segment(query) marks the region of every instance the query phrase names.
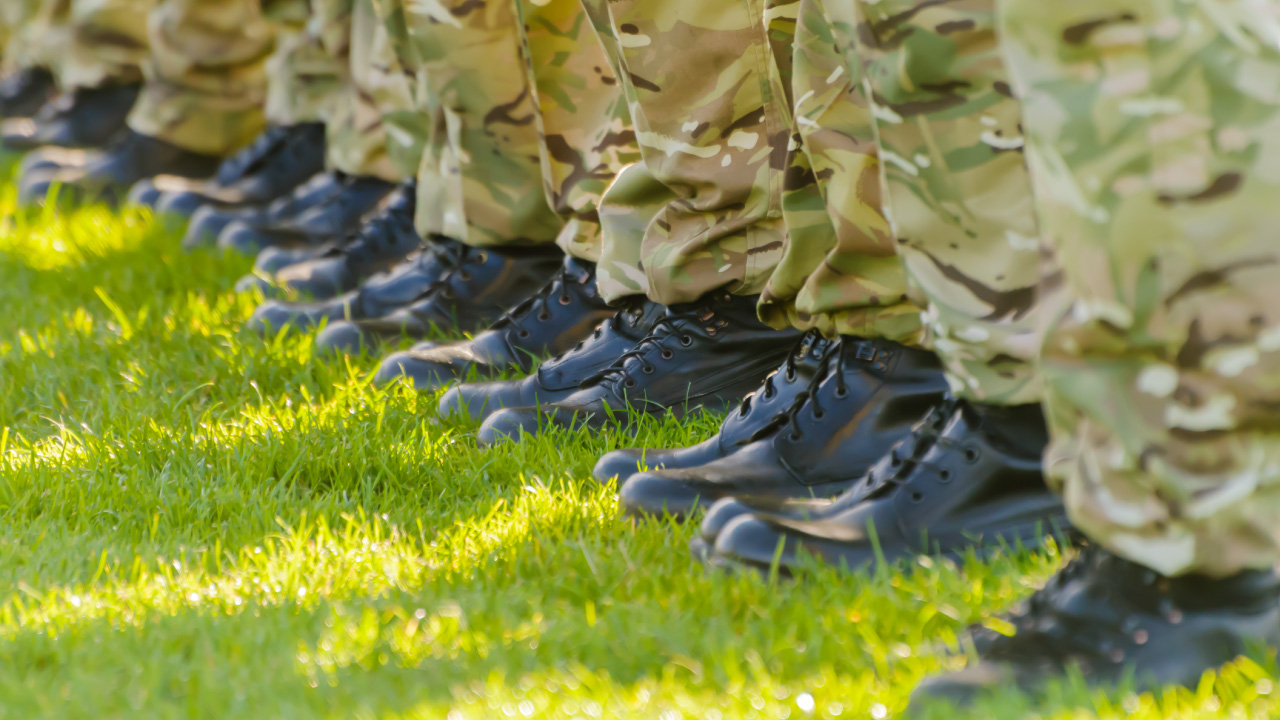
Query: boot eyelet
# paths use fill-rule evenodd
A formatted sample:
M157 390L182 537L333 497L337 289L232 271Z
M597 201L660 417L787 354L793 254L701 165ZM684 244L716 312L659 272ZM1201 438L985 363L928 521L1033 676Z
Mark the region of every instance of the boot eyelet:
M527 330L523 329L518 331L517 335L522 339L527 339L532 334Z
M572 302L572 298L568 296L561 296L559 299L560 304L564 306L569 306Z
M949 482L951 478L951 474L949 470L941 470L939 473L939 481L944 483Z
M967 448L964 453L964 456L967 461L971 463L975 462L979 459L980 453L975 449L971 448Z
M789 436L789 440L792 442L796 442L800 441L802 436L798 433L791 433Z
M838 387L834 393L835 397L839 399L843 399L847 397L849 393L848 389L843 387Z
M546 322L552 319L552 315L548 312L541 312L537 317L538 320L542 322Z
M484 263L488 261L488 253L484 252L479 252L476 256L477 261L480 263Z
M792 368L787 368L787 369L784 375L785 379L789 382L794 382L796 379L796 371Z
M706 331L709 336L714 336L718 333L717 332L716 328L713 327L707 328L706 327Z
M685 336L681 336L680 341L681 345L685 347L690 347L694 342L693 338L687 335L683 335Z
M623 384L628 388L632 388L636 387L636 380L629 378Z
M670 360L674 358L674 354L671 350L663 349L660 354L661 358L665 360Z
M656 368L651 365L647 365L643 367L643 372L651 375L656 372Z
M458 275L459 279L465 282L469 282L472 278L472 274L466 271L461 271Z
M917 503L921 502L924 498L923 494L919 492L914 492L910 495L912 502Z
M818 420L822 420L826 415L825 411L815 410L812 414L813 419Z

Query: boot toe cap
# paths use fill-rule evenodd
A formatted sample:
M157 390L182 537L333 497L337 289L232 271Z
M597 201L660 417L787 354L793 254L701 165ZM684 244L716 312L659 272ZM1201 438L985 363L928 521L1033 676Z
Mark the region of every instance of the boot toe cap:
M235 284L234 289L237 293L251 293L256 290L262 293L264 297L269 298L273 297L276 293L276 289L271 281L256 274L250 273L240 278Z
M711 505L703 517L699 532L700 538L708 548L714 548L717 539L730 522L739 517L750 514L752 510L749 506L735 498L729 497L720 500Z
M492 413L483 423L477 433L477 440L481 446L491 446L510 441L520 442L523 438L536 436L543 426L546 419L543 412L537 408L505 408Z
M217 246L222 249L235 251L245 255L255 255L271 244L269 236L248 223L238 220L233 220L226 224L217 237Z
M778 556L781 568L785 568L793 557L795 543L787 535L768 523L748 514L730 520L716 538L714 549L715 559L721 563L746 566L768 571ZM782 544L781 555L778 546Z
M183 248L189 250L215 245L220 235L234 219L233 214L222 209L206 206L196 211L192 216L183 239Z
M198 193L187 191L165 193L153 203L158 213L190 218L207 203L206 199Z
M126 205L154 208L158 211L165 194L156 186L154 181L150 179L144 179L134 184L126 197Z
M649 450L627 448L612 451L599 458L593 470L593 478L602 483L616 481L620 488L630 478L640 472L642 468L655 469L662 466L653 464L653 456L655 451Z
M704 494L697 488L665 474L658 472L646 472L635 475L624 484L619 494L621 504L626 514L637 517L655 516L659 517L669 516L679 520L685 520L696 511Z
M344 320L340 320L329 325L316 337L315 345L317 354L330 356L344 354L354 355L373 350L378 346L377 338L369 333L357 322Z

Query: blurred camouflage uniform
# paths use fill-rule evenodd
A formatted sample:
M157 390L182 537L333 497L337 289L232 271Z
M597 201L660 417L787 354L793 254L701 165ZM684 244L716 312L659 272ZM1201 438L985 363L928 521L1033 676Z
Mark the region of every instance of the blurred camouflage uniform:
M537 120L529 73L524 71L515 0L442 0L435 2L407 2L403 0L379 0L380 11L391 31L391 39L403 63L419 84L420 127L414 134L425 141L421 168L447 180L441 186L424 188L420 181L419 228L452 236L471 246L541 246L555 242L564 222L549 206L543 185Z
M783 204L788 232L787 248L762 297L761 317L779 327L820 328L824 333L883 338L913 344L921 341L921 309L907 296L906 277L883 207L880 171L873 119L865 98L851 25L831 21L821 0L773 0L765 14L774 60L782 77L791 141Z
M781 199L789 133L780 106L780 79L772 64L763 28L763 0L582 0L615 67L626 68L618 75L630 107L644 164L630 167L607 194L603 211L607 235L615 221L619 232L643 225L640 266L652 300L668 304L692 301L721 286L741 295L761 292L781 257L785 237ZM651 215L635 210L647 206Z
M268 122L277 125L290 125L307 122L324 122L329 115L329 111L338 104L347 85L349 71L353 0L310 0L308 17L302 27L295 32L283 33L278 39L276 52L267 60L268 86L265 114Z
M277 26L264 12L263 3L258 0L164 0L148 17L150 56L144 67L146 82L128 121L134 131L170 142L191 151L214 155L228 155L254 138L264 129L267 79L265 64L275 47ZM277 2L267 7L296 12L296 4Z
M556 242L568 255L597 263L597 281L603 296L611 302L632 294L644 294L647 285L636 280L644 276L636 269L640 263L638 238L615 237L608 243L603 242L600 213L603 195L624 167L641 159L626 100L616 74L579 0L518 0L519 25L534 103L542 175L546 196L554 211L566 221ZM649 210L628 207L629 211L653 213Z
M925 311L927 342L941 355L956 395L988 404L1024 404L1038 402L1042 392L1035 364L1039 346L1038 309L1046 301L1037 290L1046 260L1038 242L1030 182L1022 156L1021 109L1013 95L995 37L994 0L959 0L942 4L927 0L861 0L856 4L827 2L826 11L845 37L855 38L872 113L884 179L885 207L907 272L911 296Z
M1280 219L1280 16L1275 3L1160 0L1079 0L1067 3L1002 0L1002 39L1025 110L1028 152L1043 235L1059 254L1070 308L1055 315L1042 362L1055 441L1049 456L1053 475L1063 481L1066 503L1076 526L1121 555L1167 574L1196 572L1226 577L1244 568L1266 568L1280 560L1280 305L1280 249L1275 236Z
M65 90L124 82L139 82L142 78L142 65L148 56L148 42L145 19L156 5L156 0L43 0L37 3L13 0L13 4L0 11L14 16L12 22L23 22L6 52L6 64L11 67L44 67L53 72L61 88Z
M418 168L398 165L389 153L384 117L392 113L410 111L414 108L413 87L399 61L385 25L375 12L370 0L343 3L351 7L347 79L327 117L326 138L329 167L352 175L371 176L394 182L413 176Z

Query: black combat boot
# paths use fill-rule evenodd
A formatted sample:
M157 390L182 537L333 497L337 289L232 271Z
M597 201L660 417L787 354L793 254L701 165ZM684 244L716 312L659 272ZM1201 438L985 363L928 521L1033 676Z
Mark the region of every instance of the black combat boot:
M46 69L37 67L16 71L0 79L0 118L21 118L34 116L40 109L56 93L56 84L52 73Z
M307 208L293 215L277 218L244 218L233 220L218 234L217 247L255 256L268 247L313 247L339 242L346 236L358 230L364 215L379 205L396 188L394 184L373 177L341 176L335 192L321 203Z
M694 409L722 410L739 402L787 357L801 332L774 330L758 320L755 312L756 296L734 296L718 290L697 303L669 307L666 315L643 340L569 397L548 406L504 409L488 417L478 432L478 440L485 445L536 433L543 427L600 427L628 420L632 410L649 415L674 414L679 417Z
M317 351L349 353L375 349L385 342L405 338L422 339L433 332L458 334L470 332L493 323L506 311L545 284L561 265L563 253L557 248L479 248L460 246L461 251L449 260L451 268L413 302L382 317L335 322L321 332L316 341Z
M454 267L455 258L466 251L461 242L440 236L434 236L424 243L421 251L402 262L389 272L371 277L354 290L326 300L297 302L268 300L256 309L246 326L260 334L269 334L286 328L304 332L326 322L383 317L413 302L443 279Z
M592 475L600 482L616 481L620 487L644 468L654 470L698 467L726 457L751 441L758 433L775 427L777 417L790 408L798 396L807 390L814 377L825 368L824 358L834 343L815 332L810 332L801 338L780 368L766 378L761 386L742 400L737 409L728 414L716 435L694 446L676 449L619 449L604 455L596 464Z
M595 264L566 256L561 270L550 283L508 312L486 331L467 341L426 349L415 349L394 354L383 360L374 379L375 385L386 385L402 377L409 379L418 391L432 391L474 373L477 377L492 378L510 370L526 375L539 360L548 355L565 352L591 333L594 327L614 313L597 292Z
M189 218L203 206L212 205L225 209L263 207L290 193L324 169L325 153L324 125L319 123L304 123L296 125L272 127L265 131L248 146L222 163L214 177L208 180L197 180L165 175L140 182L131 190L129 202L154 207L159 213Z
M1065 534L1069 528L1061 501L1044 484L1040 457L1048 440L1039 405L997 408L950 400L936 408L859 482L832 501L762 499L751 514L731 520L715 540L714 563L768 569L777 557L784 574L799 566L807 554L825 563L857 569L873 563L878 557L893 562L922 553L956 557L973 548L987 549L1004 545L1037 545L1045 536Z
M1006 620L1016 631L1011 637L979 626L970 632L976 660L960 671L927 678L912 695L911 712L952 710L978 703L999 690L1038 694L1069 668L1076 668L1089 686L1113 690L1123 685L1139 693L1170 685L1196 687L1205 671L1216 669L1255 648L1280 644L1280 578L1273 569L1245 571L1225 578L1196 575L1169 578L1091 544Z
M140 89L140 84L116 84L95 88L83 88L64 93L51 99L32 118L16 118L5 122L0 133L0 144L6 149L23 152L46 146L73 148L97 148L106 144L126 127L126 120Z
M920 420L945 397L948 386L937 355L888 341L844 337L827 359L828 368L779 418L773 428L762 429L755 439L722 459L697 467L655 470L635 475L621 487L620 498L624 511L636 516L669 514L679 520L727 495L745 499L776 499L832 496L854 485L884 454L884 450L907 438Z
M257 274L248 276L236 289L243 291L259 286L267 296L288 293L316 299L327 299L356 288L361 282L378 273L390 270L424 245L415 228L416 182L402 183L383 206L368 218L357 234L341 242L325 246L308 259L290 263L289 254L296 252L283 248L268 248L261 253L255 267Z
M23 202L30 203L42 201L52 185L62 185L60 197L82 202L103 202L114 205L126 196L131 186L143 179L165 174L191 178L209 178L215 173L220 162L219 157L189 151L159 139L126 130L101 153L81 167L64 167L44 182L22 187L19 192L28 194L21 198Z
M250 205L245 206L213 204L206 205L195 211L191 217L182 244L185 250L213 247L222 231L232 223L238 221L257 223L278 223L293 218L332 201L343 191L345 177L335 173L318 173L305 182L266 206Z
M450 389L441 397L438 412L443 416L465 415L481 420L503 408L520 408L546 405L567 398L577 391L584 382L606 369L647 335L666 312L665 307L648 301L642 296L628 299L622 309L596 327L588 337L571 349L542 363L534 373L520 380L467 383Z

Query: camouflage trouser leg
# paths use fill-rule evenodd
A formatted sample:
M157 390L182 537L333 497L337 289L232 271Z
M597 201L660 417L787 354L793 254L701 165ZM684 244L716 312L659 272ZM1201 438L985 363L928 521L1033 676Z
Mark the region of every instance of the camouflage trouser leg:
M628 266L615 263L616 254L603 256L600 219L601 197L623 167L641 159L623 90L579 0L517 0L525 63L534 97L543 183L550 206L566 221L556 243L569 255L597 263L600 288L606 298L613 299L637 293L628 277Z
M5 40L3 62L4 72L35 67L46 67L51 60L49 50L54 47L65 47L68 41L67 16L68 0L7 0L0 4L0 20L4 25Z
M862 88L862 75L856 58L852 24L834 22L826 11L824 0L772 0L765 14L775 61L782 74L791 135L790 156L782 205L788 232L786 249L762 296L761 317L778 326L790 325L801 329L818 328L826 333L885 338L914 344L921 340L921 309L907 297L906 277L882 204L880 169L872 116Z
M581 0L592 18L605 18L602 41L618 67L637 132L645 168L633 172L628 181L652 178L667 188L647 188L629 195L654 200L671 193L647 226L640 255L651 299L667 304L692 301L721 286L743 295L762 291L782 254L784 233L781 199L789 133L780 107L780 80L772 63L763 27L763 0Z
M129 118L129 127L140 133L156 137L192 151L215 155L228 155L251 140L263 130L266 89L265 61L274 49L276 28L264 15L260 0L165 0L149 15L148 29L152 56L144 67L147 82Z
M524 72L514 0L442 0L430 2L400 2L399 20L393 20L393 43L409 57L408 68L421 81L444 120L443 132L432 132L423 161L447 179L444 196L439 192L423 199L423 207L438 209L445 233L473 246L525 246L554 244L563 224L548 203L543 186L534 103L528 73ZM398 25L407 36L404 40L394 37Z
M410 80L401 65L391 44L387 28L376 13L370 0L355 0L351 21L348 84L338 96L326 125L328 164L333 169L353 175L370 176L396 182L412 175L396 164L388 154L387 133L383 120L386 114L411 110L414 105Z
M1280 26L1270 4L1218 0L1190 3L1177 0L1002 0L1002 39L1025 109L1028 151L1043 235L1059 254L1070 307L1056 317L1045 346L1043 369L1054 439L1049 467L1062 482L1070 516L1079 528L1117 553L1168 574L1195 572L1226 576L1244 568L1268 567L1280 560L1280 303L1280 201Z
M1023 161L1019 103L1013 97L995 37L994 0L861 0L855 5L831 2L826 6L836 23L857 23L860 54L871 101L885 179L886 207L913 290L918 291L932 345L945 362L956 394L995 405L1038 402L1041 393L1034 365L1039 343L1036 324L1041 258L1028 175Z
M0 5L0 58L4 58L6 69L10 53L18 49L14 41L19 32L33 22L40 8L41 0L8 0Z
M67 22L69 42L63 47L57 48L50 64L63 90L86 87L95 87L118 82L139 82L142 78L142 67L149 54L146 24L139 19L145 18L157 6L157 0L70 0Z
M300 32L279 35L276 53L267 61L268 87L265 115L268 122L277 125L289 125L326 120L332 108L337 107L343 91L347 86L350 61L349 56L353 0L310 0L310 12Z

